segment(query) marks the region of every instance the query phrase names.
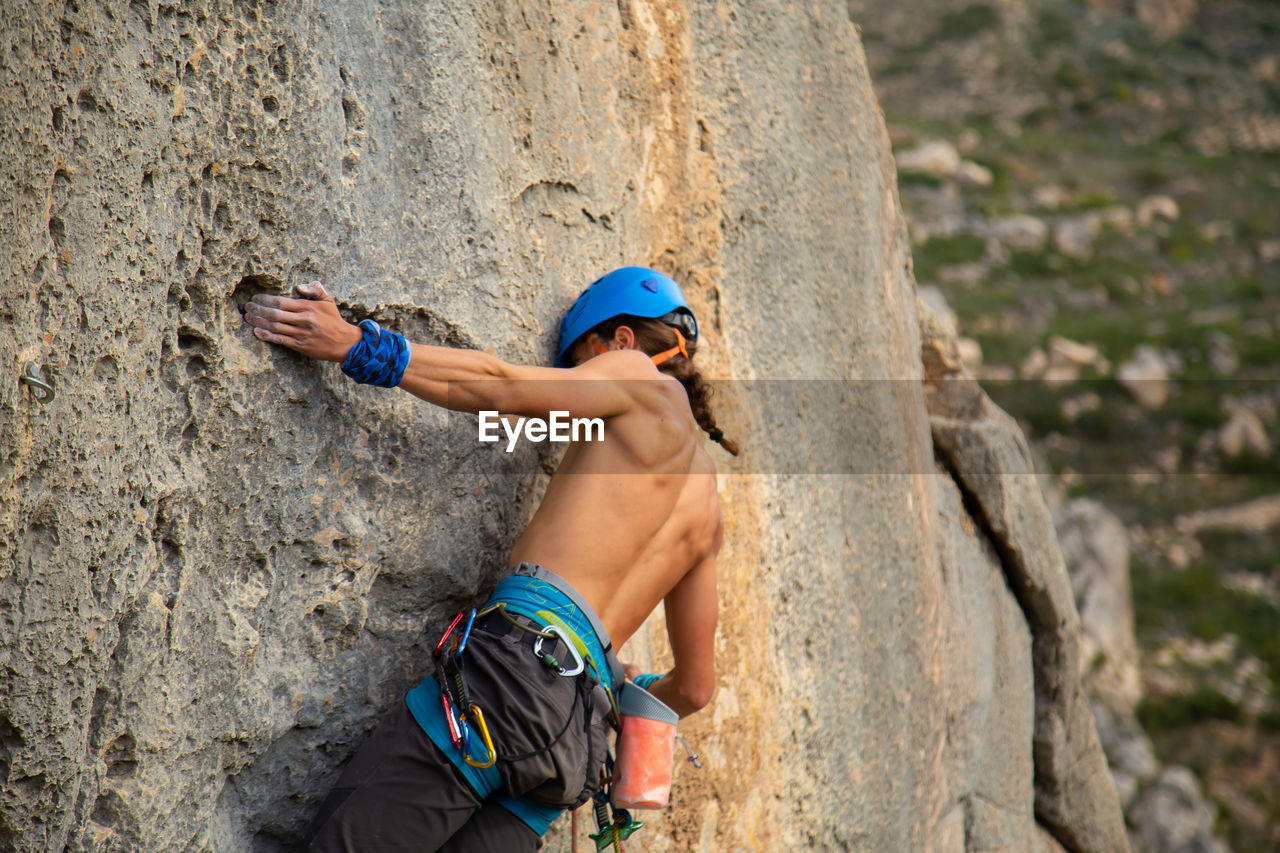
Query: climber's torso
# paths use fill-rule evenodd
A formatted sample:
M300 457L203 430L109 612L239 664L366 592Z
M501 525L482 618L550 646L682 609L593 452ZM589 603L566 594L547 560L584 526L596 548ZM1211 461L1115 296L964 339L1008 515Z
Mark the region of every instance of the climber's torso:
M657 605L692 568L713 557L720 541L722 523L714 465L698 440L701 433L692 416L685 391L678 382L654 372L651 380L626 382L633 404L628 411L606 420L603 441L575 443L568 448L533 519L510 555L510 566L523 561L543 565L565 578L586 598L601 619L616 647L620 647Z

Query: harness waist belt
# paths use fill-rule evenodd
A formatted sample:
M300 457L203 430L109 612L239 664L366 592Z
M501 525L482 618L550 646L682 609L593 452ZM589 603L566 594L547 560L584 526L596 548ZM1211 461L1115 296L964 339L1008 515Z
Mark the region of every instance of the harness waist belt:
M540 565L526 562L521 562L511 570L513 575L528 577L549 583L563 594L586 616L604 651L609 675L612 682L611 689L615 691L620 689L625 679L622 667L616 656L610 638L601 621L590 605L569 582L552 571Z
M535 619L516 613L504 613L494 609L477 615L474 626L475 630L497 637L515 636L517 641L532 648L539 647L541 651L562 659L569 649L569 643L577 639L575 635L570 634L568 643L556 634L545 633L546 626Z

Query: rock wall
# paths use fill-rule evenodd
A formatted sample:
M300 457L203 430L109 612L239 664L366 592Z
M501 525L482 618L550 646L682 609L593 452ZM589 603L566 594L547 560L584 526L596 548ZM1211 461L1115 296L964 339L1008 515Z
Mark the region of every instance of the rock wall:
M1028 464L1015 429L977 395L944 408L955 338L918 310L888 142L846 6L625 0L607 5L226 2L184 3L34 3L5 13L1 43L4 265L0 461L0 846L20 850L279 850L293 844L342 762L427 667L429 646L451 612L485 593L534 505L555 456L539 445L508 454L476 442L470 417L428 409L406 395L353 386L336 371L256 342L238 313L251 294L320 277L353 315L372 315L419 341L488 348L511 360L547 361L561 311L597 272L629 261L655 264L683 281L705 328L705 371L725 378L718 418L748 451L726 470L719 692L711 708L681 727L708 766L679 768L674 809L649 821L645 850L1124 850L1123 824L1075 673L1079 624L1040 492L1006 470ZM27 360L54 380L58 397L43 406L15 378ZM660 614L626 653L642 661L662 646ZM561 825L550 849L569 846Z

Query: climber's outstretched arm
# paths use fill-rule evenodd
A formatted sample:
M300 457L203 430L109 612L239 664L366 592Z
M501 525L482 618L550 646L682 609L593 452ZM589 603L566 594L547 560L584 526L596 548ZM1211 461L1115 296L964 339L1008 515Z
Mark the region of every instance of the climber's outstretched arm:
M514 365L486 353L474 350L412 344L412 355L398 387L438 406L467 412L492 411L518 415L546 416L552 411L566 411L576 417L613 417L632 407L634 386L622 380L656 378L656 370L648 358L638 351L618 351L593 359L576 368L562 369ZM311 358L340 362L361 338L361 329L343 319L332 296L317 281L297 288L303 299L258 293L247 305L245 317L261 340L285 346Z

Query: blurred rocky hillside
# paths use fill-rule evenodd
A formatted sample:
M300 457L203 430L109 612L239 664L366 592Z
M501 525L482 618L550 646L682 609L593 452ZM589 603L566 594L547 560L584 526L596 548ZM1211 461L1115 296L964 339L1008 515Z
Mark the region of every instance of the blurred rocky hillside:
M849 0L893 140L918 281L925 296L954 309L966 366L1029 433L1059 493L1058 522L1084 625L1094 710L1138 850L1276 850L1280 845L1280 468L1275 452L1280 379L1280 3L1233 0L1000 0Z

